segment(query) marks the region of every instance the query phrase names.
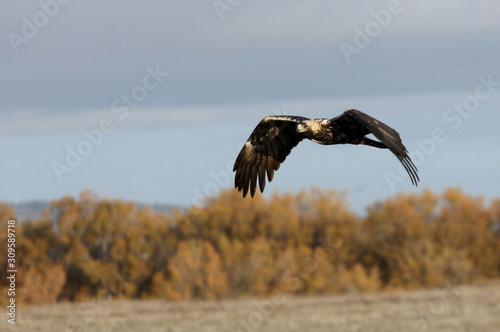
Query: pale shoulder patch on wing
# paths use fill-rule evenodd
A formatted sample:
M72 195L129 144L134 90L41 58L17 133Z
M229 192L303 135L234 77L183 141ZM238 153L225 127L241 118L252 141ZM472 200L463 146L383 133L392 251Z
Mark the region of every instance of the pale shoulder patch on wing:
M308 118L299 116L287 115L270 115L272 116L268 116L263 119L262 122L275 121L289 121L296 122L298 123L303 121L308 120Z

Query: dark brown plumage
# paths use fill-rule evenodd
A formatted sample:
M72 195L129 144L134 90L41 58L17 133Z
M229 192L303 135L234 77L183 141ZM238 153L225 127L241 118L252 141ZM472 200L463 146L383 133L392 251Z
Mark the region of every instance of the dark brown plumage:
M298 116L269 116L263 119L255 128L236 159L233 169L235 172L235 187L246 196L249 190L253 198L258 181L261 193L264 189L266 173L268 180L272 181L275 171L279 169L280 165L286 158L292 149L303 139L309 139L315 142L326 145L341 144L362 144L380 148L388 148L401 162L411 178L412 184L417 185L418 180L417 169L411 160L398 132L385 124L362 112L354 109L348 109L341 115L331 119L310 119ZM381 141L375 141L364 136L371 134Z

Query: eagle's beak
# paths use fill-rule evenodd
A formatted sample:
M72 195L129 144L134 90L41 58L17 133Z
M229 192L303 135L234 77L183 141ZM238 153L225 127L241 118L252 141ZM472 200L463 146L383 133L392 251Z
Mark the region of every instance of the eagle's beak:
M301 123L300 122L297 126L297 131L298 133L302 133L302 132L306 131L306 130L305 126Z

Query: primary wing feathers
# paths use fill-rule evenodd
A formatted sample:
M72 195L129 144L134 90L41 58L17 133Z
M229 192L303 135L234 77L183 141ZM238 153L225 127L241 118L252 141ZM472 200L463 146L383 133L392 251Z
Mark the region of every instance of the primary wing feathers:
M296 125L307 118L295 116L270 116L263 119L256 127L240 152L233 167L233 171L236 171L235 180L235 186L239 191L243 191L243 196L246 196L249 190L252 197L254 196L258 182L261 193L264 190L266 173L269 181L273 180L274 171L278 170L281 164L292 150L303 138L296 131Z
M348 109L338 118L349 117L357 122L357 125L363 127L367 132L371 133L398 158L408 173L413 184L416 185L419 180L416 168L409 156L406 148L403 144L399 134L397 131L378 120L360 111L352 109ZM367 134L363 132L363 136ZM368 144L369 145L375 145L373 144Z

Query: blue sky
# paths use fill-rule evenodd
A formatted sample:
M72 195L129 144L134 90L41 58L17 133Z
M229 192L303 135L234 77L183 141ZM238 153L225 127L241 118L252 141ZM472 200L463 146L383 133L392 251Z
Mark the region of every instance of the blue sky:
M312 186L347 191L350 205L359 212L369 204L401 192L417 192L426 187L438 191L458 185L470 194L500 197L500 182L497 126L500 121L500 68L498 64L500 25L500 3L491 0L469 1L271 1L105 1L40 1L8 2L0 15L0 88L3 96L0 106L0 148L4 153L0 163L3 173L0 200L11 202L59 198L89 189L102 196L117 197L149 203L170 203L185 206L200 202L202 195L213 195L221 188L233 187L231 166L242 145L260 119L269 114L291 114L312 117L335 117L347 108L358 108L397 129L418 165L421 185L414 189L407 177L399 174L398 160L387 151L357 146L326 147L305 141L295 148L265 190L268 197L274 190L295 192Z

